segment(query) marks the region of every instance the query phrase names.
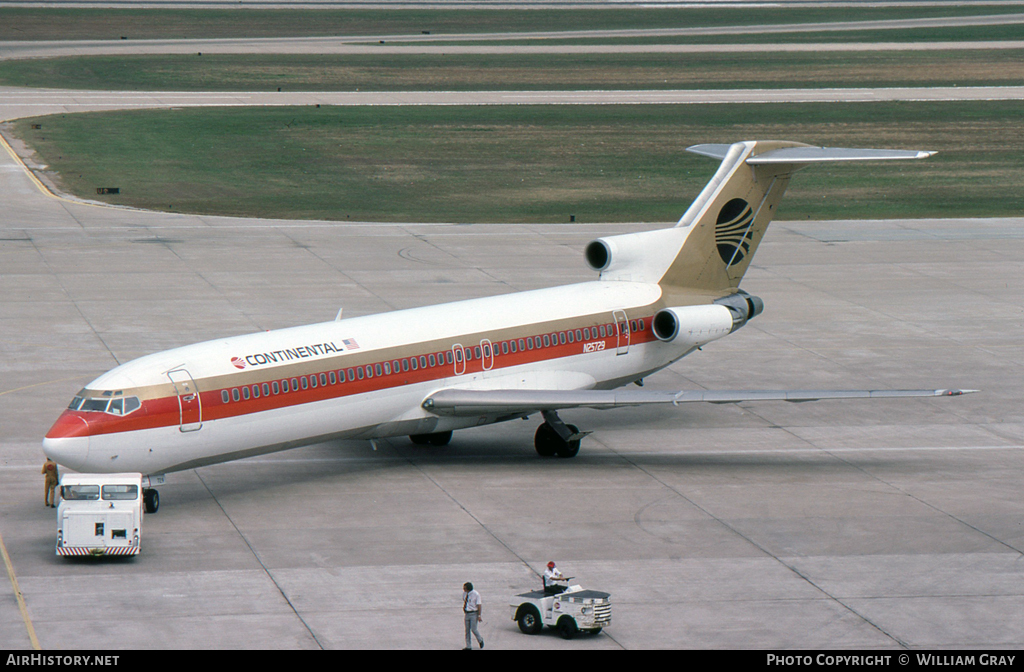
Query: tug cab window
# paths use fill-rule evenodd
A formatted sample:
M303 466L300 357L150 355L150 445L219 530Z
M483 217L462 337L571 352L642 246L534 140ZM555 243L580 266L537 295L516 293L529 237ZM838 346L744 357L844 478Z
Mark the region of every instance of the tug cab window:
M138 486L126 484L124 485L104 485L102 488L102 499L110 501L133 501L138 499Z
M61 489L61 497L66 500L87 501L99 500L99 485L91 484L93 485L75 485L63 486Z

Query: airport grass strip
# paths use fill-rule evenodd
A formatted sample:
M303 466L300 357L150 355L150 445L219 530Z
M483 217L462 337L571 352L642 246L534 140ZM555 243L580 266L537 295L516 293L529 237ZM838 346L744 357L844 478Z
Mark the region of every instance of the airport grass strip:
M185 39L209 38L408 35L507 32L561 31L761 25L991 15L1020 12L1019 6L962 6L844 7L636 8L560 8L523 10L503 8L418 9L414 8L320 9L246 9L202 8L150 9L35 7L0 7L0 40Z
M817 145L938 150L938 155L924 161L894 164L880 163L811 169L798 173L776 217L783 219L958 217L1015 216L1024 210L1024 137L1018 131L1024 103L1013 101L820 104L397 107L188 108L179 110L92 113L24 119L14 123L14 132L38 152L35 158L61 189L86 198L156 210L280 218L407 222L556 222L675 221L715 171L715 162L683 151L688 145L752 139L788 139ZM97 195L97 189L117 188L118 193Z
M68 89L178 91L264 91L553 90L625 90L757 88L821 88L1018 85L1024 78L1024 49L944 50L898 52L855 52L572 54L535 54L285 55L217 54L106 56L0 61L0 85Z

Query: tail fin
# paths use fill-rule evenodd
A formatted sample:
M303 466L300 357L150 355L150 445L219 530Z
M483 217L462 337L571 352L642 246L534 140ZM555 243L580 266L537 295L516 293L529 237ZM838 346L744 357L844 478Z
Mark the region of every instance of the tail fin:
M687 151L722 159L720 167L710 182L680 220L677 227L689 230L675 259L659 282L664 285L710 290L736 290L769 224L794 172L812 163L925 158L934 152L824 148L789 142L759 141L736 143L732 145L696 145Z
M640 280L668 286L726 294L736 290L795 171L815 163L845 161L912 159L928 157L934 152L829 148L779 141L748 141L725 145L695 145L687 151L723 160L718 171L673 229L610 237L593 241L586 249L587 262L602 273L602 279Z

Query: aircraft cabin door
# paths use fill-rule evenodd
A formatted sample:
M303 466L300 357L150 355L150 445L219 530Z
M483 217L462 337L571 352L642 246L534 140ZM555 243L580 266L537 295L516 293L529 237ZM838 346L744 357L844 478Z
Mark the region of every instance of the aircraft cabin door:
M613 315L615 322L616 334L617 342L616 355L624 355L628 353L630 342L630 331L628 319L624 310L614 310Z
M167 377L173 382L178 399L180 414L180 432L186 432L195 431L201 428L202 424L201 413L201 402L199 393L194 381L188 371L182 368L167 372Z

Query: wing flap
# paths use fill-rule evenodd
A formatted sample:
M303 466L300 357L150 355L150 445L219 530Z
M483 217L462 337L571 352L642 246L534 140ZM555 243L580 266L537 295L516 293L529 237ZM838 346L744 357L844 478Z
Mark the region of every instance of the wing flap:
M800 402L833 399L865 399L954 396L975 392L977 390L943 389L913 390L733 390L662 391L648 390L497 390L444 389L430 394L422 403L423 409L438 415L465 416L512 415L577 408L606 409L650 404L713 403L735 403L749 401L779 401Z

